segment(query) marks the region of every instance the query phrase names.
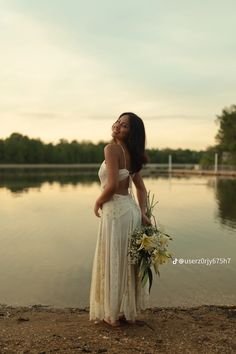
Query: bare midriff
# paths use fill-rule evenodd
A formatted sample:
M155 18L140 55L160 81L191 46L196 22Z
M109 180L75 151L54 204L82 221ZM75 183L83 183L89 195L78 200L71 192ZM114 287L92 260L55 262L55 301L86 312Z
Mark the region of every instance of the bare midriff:
M119 186L118 187L115 191L114 194L128 195L129 194L128 190L129 184L129 178L127 177L126 179L119 182Z

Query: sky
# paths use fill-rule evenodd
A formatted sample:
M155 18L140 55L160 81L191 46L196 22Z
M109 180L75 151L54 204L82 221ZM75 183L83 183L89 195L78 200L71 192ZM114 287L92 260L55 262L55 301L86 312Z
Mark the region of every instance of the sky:
M15 132L47 142L57 143L61 139L71 140L109 141L111 137L111 125L122 112L132 111L143 119L145 125L147 140L147 148L177 148L201 150L215 144L215 136L219 128L215 117L221 114L223 108L235 104L236 82L235 0L121 0L117 1L105 0L0 0L0 138L5 138Z

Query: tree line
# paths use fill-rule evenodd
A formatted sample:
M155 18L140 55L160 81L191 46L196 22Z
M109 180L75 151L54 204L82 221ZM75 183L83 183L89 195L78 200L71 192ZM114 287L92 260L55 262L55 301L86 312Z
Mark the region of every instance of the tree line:
M64 139L60 139L59 143L55 144L51 143L45 143L39 139L29 138L28 136L15 132L5 139L0 139L0 163L24 163L28 164L33 163L100 163L104 157L104 147L108 142L101 141L96 144L89 141L78 142L76 139L70 142ZM164 149L147 149L146 152L150 163L168 163L168 157L171 153L173 163L198 163L204 151L196 151L188 149L173 149L168 148Z
M89 141L80 141L74 140L70 142L65 139L60 139L58 143L45 143L39 139L30 138L17 132L15 132L5 139L0 139L0 163L15 163L19 164L24 163L28 164L33 163L100 163L103 159L104 154L103 151L105 146L108 142L101 141L96 144ZM228 108L223 109L221 115L217 116L217 121L219 124L219 130L216 136L216 145L210 146L205 150L196 151L189 149L172 149L168 148L162 149L155 148L146 150L150 163L168 163L168 155L172 155L172 163L191 163L205 165L212 165L214 162L214 155L216 151L219 155L219 162L236 164L236 105L233 105Z

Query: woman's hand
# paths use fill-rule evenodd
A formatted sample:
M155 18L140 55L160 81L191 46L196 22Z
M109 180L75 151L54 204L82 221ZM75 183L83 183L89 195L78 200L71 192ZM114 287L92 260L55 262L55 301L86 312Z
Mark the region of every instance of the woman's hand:
M145 225L151 225L151 221L150 220L145 213L142 213L142 224Z
M96 201L95 205L94 206L94 212L97 217L101 217L101 216L98 211L100 210L98 209L102 209L102 205L103 204L99 203L99 201Z

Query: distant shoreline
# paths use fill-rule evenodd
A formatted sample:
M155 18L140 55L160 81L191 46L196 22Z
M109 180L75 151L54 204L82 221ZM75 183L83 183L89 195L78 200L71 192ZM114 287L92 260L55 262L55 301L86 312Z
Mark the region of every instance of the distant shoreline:
M147 164L142 171L143 176L149 175L155 176L160 174L163 175L163 174L179 176L187 175L210 176L215 176L236 177L236 170L218 170L218 171L203 169L195 168L199 165L189 164L173 164L172 170L168 170L168 164ZM52 170L61 169L68 169L89 170L98 170L100 166L100 163L82 163L78 164L0 164L0 172L6 170L19 169L39 169L54 169ZM185 166L188 168L183 168Z

